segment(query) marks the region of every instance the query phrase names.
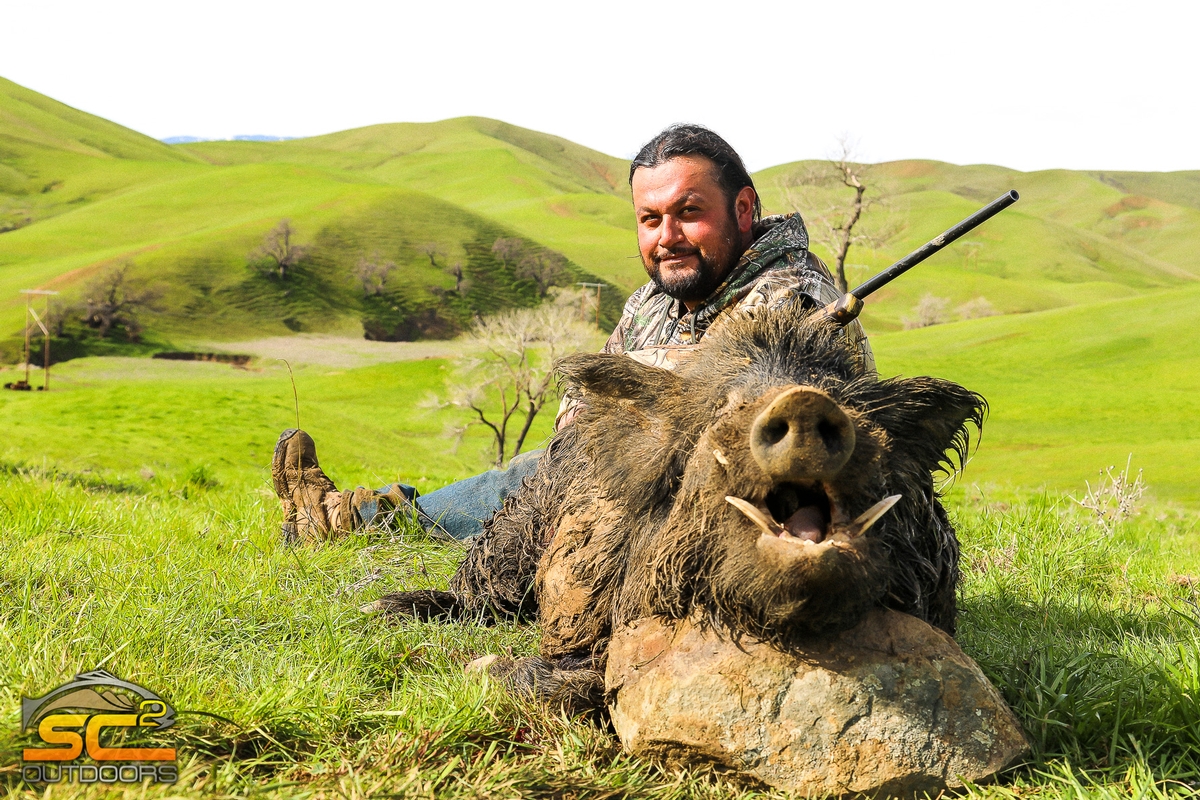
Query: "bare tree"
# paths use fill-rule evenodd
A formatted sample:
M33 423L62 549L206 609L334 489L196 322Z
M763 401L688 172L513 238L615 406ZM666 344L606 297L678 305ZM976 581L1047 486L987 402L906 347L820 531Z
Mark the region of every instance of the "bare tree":
M477 320L472 335L482 350L482 355L465 363L458 382L452 389L452 403L476 414L475 423L489 428L493 434L497 467L521 452L535 418L548 401L558 398L553 366L558 358L584 348L595 335L595 331L579 321L576 306L579 298L571 297L565 302L544 303L536 308L514 310Z
M83 323L96 330L99 338L106 338L113 327L119 325L124 328L128 339L134 341L138 340L142 328L138 319L139 313L154 309L163 292L158 287L148 287L133 282L128 275L130 264L125 264L107 272L91 283L85 290Z
M464 278L464 271L462 261L457 261L446 270L454 277L455 281L454 292L461 294L470 287L468 283Z
M429 260L432 267L437 267L436 258L445 254L444 248L438 242L428 242L421 245L419 249Z
M61 338L65 336L69 322L76 318L80 310L78 306L68 305L55 298L50 301L46 324L53 336Z
M354 270L354 274L362 286L364 297L382 294L386 286L387 279L396 268L395 262L381 262L376 254L371 259L360 258Z
M524 242L518 238L499 238L493 243L492 252L495 257L501 261L504 266L508 267L517 263L524 251L525 247Z
M557 253L551 252L532 252L523 256L518 263L514 273L517 278L530 280L534 282L539 298L546 298L551 287L560 285L570 277L565 269L566 259Z
M870 166L857 162L853 146L847 137L840 137L838 154L821 167L809 169L781 184L786 200L793 210L801 212L811 237L830 251L834 260L834 276L838 289L843 293L849 290L846 274L846 263L851 247L856 244L874 249L884 244L898 232L899 226L894 218L870 227L863 225L863 217L874 207L885 206L890 199L890 194L872 172ZM830 202L830 188L836 189L832 196L837 198Z
M566 269L567 259L559 253L527 246L526 242L519 238L499 238L493 244L492 253L506 267L513 268L515 278L533 281L539 298L547 298L551 287L564 285L571 277Z
M263 244L250 254L251 260L270 260L281 279L286 278L288 272L307 255L308 248L295 242L296 233L289 220L284 218L264 237Z
M971 240L965 240L960 242L957 246L963 255L964 262L964 266L968 268L975 268L978 264L978 257L982 248L982 242Z

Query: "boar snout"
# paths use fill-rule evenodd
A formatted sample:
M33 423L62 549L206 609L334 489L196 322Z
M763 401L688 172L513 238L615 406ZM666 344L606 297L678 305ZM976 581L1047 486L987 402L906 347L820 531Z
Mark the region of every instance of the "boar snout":
M814 388L797 386L784 391L755 419L750 432L750 445L754 460L774 480L826 480L835 477L850 458L855 446L855 430L851 420L838 404L824 392Z

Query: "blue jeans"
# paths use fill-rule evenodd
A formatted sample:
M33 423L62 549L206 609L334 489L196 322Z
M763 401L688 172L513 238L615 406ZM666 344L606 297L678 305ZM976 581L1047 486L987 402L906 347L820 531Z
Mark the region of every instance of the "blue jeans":
M535 450L514 457L506 469L495 469L451 484L425 495L419 495L413 488L406 485L396 485L405 496L413 500L421 513L418 518L427 530L437 527L459 541L469 539L482 533L484 525L502 506L505 498L519 489L523 480L533 474L544 450ZM391 487L386 487L378 492L385 495Z

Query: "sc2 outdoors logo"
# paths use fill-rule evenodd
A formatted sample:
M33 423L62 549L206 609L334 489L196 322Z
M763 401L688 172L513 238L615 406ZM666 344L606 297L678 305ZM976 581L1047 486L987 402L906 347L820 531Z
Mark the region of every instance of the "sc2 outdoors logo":
M123 732L129 734L149 729L164 730L175 723L175 711L163 698L141 686L121 680L103 669L85 673L37 698L22 697L22 732L33 730L47 746L23 748L22 778L29 783L139 783L147 779L154 783L174 783L177 778L176 751L173 747L117 747L105 745ZM91 763L81 762L85 754Z

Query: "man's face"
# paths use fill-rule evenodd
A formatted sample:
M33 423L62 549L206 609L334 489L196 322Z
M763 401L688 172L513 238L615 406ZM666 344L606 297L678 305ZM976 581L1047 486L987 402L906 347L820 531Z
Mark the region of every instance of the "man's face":
M753 217L754 189L744 187L737 196L731 213L729 200L717 181L714 167L708 159L698 156L679 156L653 168L639 168L634 173L632 182L633 200L637 219L639 247L644 265L651 279L666 293L693 308L710 295L733 268L749 244Z

